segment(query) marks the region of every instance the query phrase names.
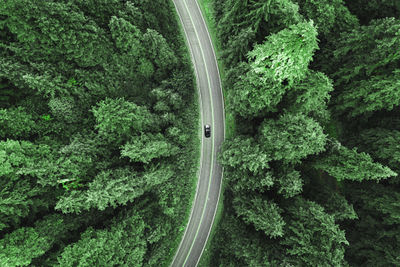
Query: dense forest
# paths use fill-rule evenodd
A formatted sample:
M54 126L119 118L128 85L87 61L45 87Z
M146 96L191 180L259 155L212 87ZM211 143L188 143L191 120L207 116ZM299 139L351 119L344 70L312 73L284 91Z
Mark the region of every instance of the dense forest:
M0 266L165 266L169 264L182 235L197 179L200 140L198 122L199 112L193 70L172 2L161 0L45 0L9 0L0 2Z
M400 266L400 110L400 0L249 0L210 0L211 13L217 39L221 47L219 60L226 66L226 75L223 81L227 112L234 115L234 134L224 142L218 159L224 168L224 210L211 245L210 266Z

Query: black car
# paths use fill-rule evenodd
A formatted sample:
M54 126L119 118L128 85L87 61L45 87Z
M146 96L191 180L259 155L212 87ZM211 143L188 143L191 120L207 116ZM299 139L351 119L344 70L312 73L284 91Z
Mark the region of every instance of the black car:
M204 127L205 135L205 137L210 137L211 133L211 130L210 125L206 124Z

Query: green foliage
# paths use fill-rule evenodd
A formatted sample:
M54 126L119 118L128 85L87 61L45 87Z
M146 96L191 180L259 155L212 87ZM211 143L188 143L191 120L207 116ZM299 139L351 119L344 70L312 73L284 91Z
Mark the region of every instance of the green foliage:
M139 173L128 167L115 169L111 170L103 171L96 176L93 181L88 184L88 189L79 191L75 190L70 192L68 195L61 197L56 206L55 209L60 210L64 213L80 213L85 210L88 210L94 207L100 210L104 210L108 207L111 206L115 208L120 205L124 205L136 198L142 195L153 187L161 184L169 179L173 176L173 172L169 166L152 165L143 173Z
M215 243L219 244L218 249L214 252L213 259L213 266L279 266L283 264L283 259L285 256L283 254L284 248L275 241L265 237L264 233L260 231L251 231L251 227L246 227L245 223L235 216L233 214L234 210L230 210L229 213L226 213L221 221L221 231L218 232L215 238Z
M400 69L396 69L391 74L385 75L374 75L369 79L354 82L341 93L336 100L335 112L339 114L347 112L348 116L353 117L378 111L383 109L388 110L392 110L400 104ZM352 89L357 87L357 90Z
M44 254L53 247L54 244L67 237L69 231L79 228L79 222L66 218L59 214L52 214L44 217L42 220L36 221L34 227L22 227L4 236L4 238L0 240L0 263L4 266L26 266L30 264L32 260Z
M350 149L337 142L333 144L327 152L316 160L313 164L314 168L322 170L334 177L339 181L348 180L356 181L360 182L364 180L373 180L377 181L398 175L387 167L373 161L370 155L364 152L359 153L356 148Z
M297 162L301 159L313 154L317 154L325 150L326 137L321 126L315 121L302 114L294 114L286 113L277 120L276 121L268 119L264 121L260 127L260 135L258 139L258 143L262 144L263 151L273 160L283 160L291 162Z
M139 29L134 25L133 25L128 21L122 18L119 18L115 16L112 16L108 26L109 26L111 34L116 46L122 53L126 53L133 58L138 62L140 57L144 55L144 51L145 49L142 44L143 35Z
M48 105L50 109L53 116L61 121L69 124L71 123L75 123L79 122L80 118L79 113L80 113L76 106L76 104L73 98L71 97L62 97L58 98L53 98L49 100Z
M278 84L274 84L272 80L263 80L263 77L251 70L249 65L245 63L241 63L226 75L234 81L235 81L229 91L227 97L231 104L228 108L243 117L250 118L260 115L264 111L277 111L276 105L277 106L286 90L286 88Z
M0 176L5 176L12 180L17 180L17 174L26 174L26 169L35 165L34 158L31 156L35 155L35 146L31 142L25 141L18 141L7 139L7 141L0 141Z
M97 230L90 226L81 236L81 239L77 242L66 247L58 259L59 266L112 266L116 265L121 266L141 266L146 252L146 242L144 239L144 233L146 225L138 213L134 210L130 210L124 213L113 220L109 229Z
M128 139L133 134L138 134L143 131L147 131L158 128L154 116L150 113L146 107L137 105L133 102L127 101L123 98L111 99L112 98L107 98L91 108L97 123L95 127L98 130L100 135L104 136L108 140L120 143Z
M280 216L283 210L277 206L277 204L270 200L264 199L259 195L253 195L252 196L246 195L236 195L232 203L235 210L238 216L242 218L245 223L254 225L255 229L264 231L267 236L274 238L283 236L283 228L285 224L284 219Z
M32 115L26 111L25 107L18 107L16 108L0 109L0 138L3 139L11 138L13 139L26 138L35 131L35 122Z
M360 147L361 148L366 151L370 154L375 158L388 163L389 167L399 169L398 165L400 161L400 152L399 148L400 138L400 131L394 130L390 130L382 128L374 128L370 129L367 129L361 132L360 133L358 138Z
M285 234L284 239L281 244L287 246L286 253L291 256L290 263L303 266L345 266L344 255L345 250L344 245L349 245L349 242L346 240L344 231L339 228L335 223L333 216L326 213L321 206L314 202L306 200L300 197L296 197L288 206L285 210L288 214L288 218L285 217L286 225L284 229Z
M234 167L238 169L248 170L254 173L258 173L265 169L269 168L268 162L270 159L267 154L263 153L260 147L253 138L251 138L244 136L237 136L233 139L224 141L223 146L222 144L221 152L218 156L218 160L223 166L227 166Z
M309 188L307 188L305 194L313 201L321 205L327 213L333 216L336 222L347 220L359 219L353 207L353 204L350 204L344 195L339 192L336 184L334 188L328 184L332 181L335 182L335 178L327 176L323 176L325 177L320 182L315 179L309 184Z
M174 53L163 36L155 30L147 29L143 36L143 43L146 48L146 53L148 58L150 58L158 70L162 70L164 72L173 68L177 65L178 61Z
M372 0L368 1L356 0L345 0L346 4L349 8L351 12L359 17L362 24L368 24L369 20L389 17L393 17L400 18L400 3L395 0Z
M368 78L374 75L388 74L392 70L396 63L400 58L400 54L397 52L400 48L400 42L397 36L400 26L399 20L392 18L386 18L384 19L374 20L367 26L362 26L350 32L342 34L340 38L335 44L334 56L332 64L339 64L339 68L336 67L333 75L336 79L335 81L337 85L340 85L355 81L361 78ZM367 53L369 56L365 56Z
M303 181L301 177L300 172L294 169L294 166L285 164L280 167L279 173L275 176L279 177L277 181L279 185L278 193L284 196L284 198L289 198L299 194L302 192Z
M0 231L8 227L17 225L21 220L29 214L31 208L35 203L33 198L44 192L37 187L32 187L31 183L27 180L11 181L5 181L5 178L0 184L1 188L0 195Z
M249 191L254 191L256 190L260 192L264 192L275 183L275 179L271 170L267 170L261 171L255 174L245 169L225 167L224 172L224 178L229 182L228 186L230 187L232 191L236 192Z
M308 19L312 19L315 23L319 33L326 34L330 32L334 24L336 18L337 12L338 7L343 6L343 1L341 0L328 1L326 0L293 0L298 3L300 7L300 13L304 15Z
M312 58L314 51L318 48L317 41L317 32L312 19L311 21L299 23L272 35L268 36L265 42L262 44L255 45L254 49L248 53L248 58L253 61L250 64L252 69L255 73L262 74L264 80L271 79L275 82L281 83L286 79L290 87L295 82L301 80L305 77L308 66Z
M319 121L325 121L329 119L330 115L327 109L328 104L331 97L329 93L333 91L333 87L332 82L326 75L320 72L315 72L311 70L307 73L306 78L294 86L293 90L289 90L286 97L288 98L287 110L291 112L297 112L302 113L311 117Z
M28 61L36 62L40 62L41 60L55 62L61 57L67 60L72 60L82 67L96 66L104 57L104 53L107 49L107 43L104 36L104 30L100 29L92 20L86 17L72 6L61 2L48 1L44 2L38 1L24 1L6 1L0 8L0 14L7 16L5 23L10 32L16 35L18 40L18 46L10 45L9 49ZM52 16L49 14L56 14L59 16Z
M138 137L133 139L122 147L121 153L121 157L127 157L133 162L138 162L149 163L151 160L162 157L167 157L176 154L178 151L177 147L170 144L162 134L159 133L155 135L151 134L142 134Z
M392 186L386 186L379 184L371 183L359 184L351 183L346 189L346 196L353 204L355 210L360 218L351 224L344 225L351 246L346 251L346 257L352 266L363 264L367 266L396 266L400 261L400 241L400 194L397 189Z

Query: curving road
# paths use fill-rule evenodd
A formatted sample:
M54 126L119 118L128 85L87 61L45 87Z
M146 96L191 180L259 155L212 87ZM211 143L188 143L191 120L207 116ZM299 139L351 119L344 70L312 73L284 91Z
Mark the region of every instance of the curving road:
M175 267L192 267L197 266L207 241L214 219L219 199L222 176L222 168L216 161L217 153L224 138L225 133L224 112L223 99L218 68L215 55L209 34L204 20L196 0L173 0L176 9L181 21L186 37L186 42L190 49L191 58L194 66L200 98L200 106L202 121L202 146L199 178L197 186L196 193L189 221L182 240L172 262L171 266ZM211 124L211 138L205 138L204 136L204 124Z

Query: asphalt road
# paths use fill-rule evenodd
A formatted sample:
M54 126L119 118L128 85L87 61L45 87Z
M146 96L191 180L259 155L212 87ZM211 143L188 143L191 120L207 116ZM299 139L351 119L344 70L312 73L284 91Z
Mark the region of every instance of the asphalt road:
M207 28L196 0L173 0L175 6L183 27L186 38L186 42L189 48L196 75L197 84L200 96L200 106L202 121L201 131L202 133L202 141L199 177L195 198L192 207L191 215L182 240L176 253L171 266L182 267L192 267L197 266L204 249L212 227L219 199L222 176L222 169L216 160L219 150L224 138L224 112L223 99L219 74L215 55ZM211 138L204 138L204 125L208 123L211 127Z

